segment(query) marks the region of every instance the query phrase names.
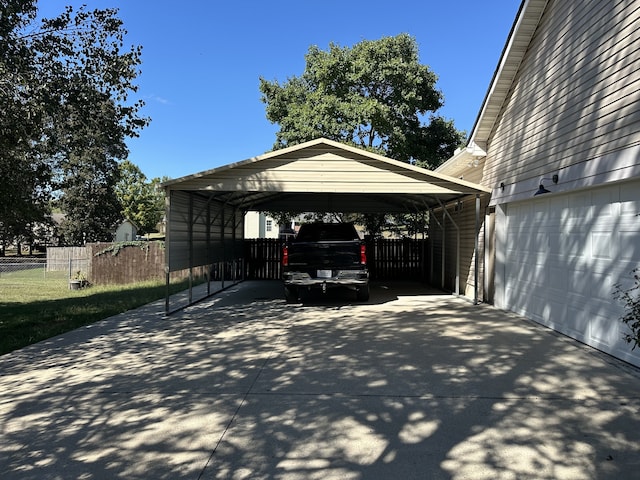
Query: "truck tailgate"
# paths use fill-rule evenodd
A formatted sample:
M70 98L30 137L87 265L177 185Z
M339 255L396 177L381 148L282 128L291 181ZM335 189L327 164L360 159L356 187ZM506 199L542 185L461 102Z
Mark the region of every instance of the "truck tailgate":
M289 268L293 270L305 270L321 269L324 267L329 267L333 269L338 269L361 268L360 261L360 242L345 241L343 242L301 242L292 244L289 253Z

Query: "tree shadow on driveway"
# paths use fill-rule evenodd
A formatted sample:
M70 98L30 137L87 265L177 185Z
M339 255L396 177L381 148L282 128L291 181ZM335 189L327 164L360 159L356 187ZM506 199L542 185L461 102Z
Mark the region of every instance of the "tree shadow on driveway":
M0 473L3 478L277 478L281 479L344 478L635 478L640 456L640 408L638 371L514 315L442 294L395 285L380 293L373 289L371 303L285 304L279 282L247 282L170 316L163 316L161 301L0 358L2 400L0 404Z

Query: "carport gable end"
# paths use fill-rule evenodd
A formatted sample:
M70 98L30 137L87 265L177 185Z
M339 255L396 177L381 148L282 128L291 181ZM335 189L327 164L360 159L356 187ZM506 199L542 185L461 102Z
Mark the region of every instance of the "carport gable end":
M271 210L324 211L330 206L332 211L394 212L399 213L437 207L441 202L448 202L466 195L490 193L489 189L482 186L391 159L359 148L322 138L316 140L274 151L246 160L170 181L163 185L169 190L196 191L239 206L245 210Z

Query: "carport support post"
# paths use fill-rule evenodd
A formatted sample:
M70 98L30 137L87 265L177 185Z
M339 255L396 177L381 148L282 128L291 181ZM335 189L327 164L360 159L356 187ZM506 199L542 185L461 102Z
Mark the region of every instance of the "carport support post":
M429 235L429 240L430 258L429 267L430 265L429 278L429 283L433 284L434 280L434 264L433 266L434 258L434 240L433 236L432 231L430 228ZM432 214L431 216L430 214L430 218L434 218L435 221L435 219Z
M188 281L188 300L189 304L194 303L192 302L193 292L193 228L194 221L193 216L193 196L189 194L189 205L188 216L189 220L188 237L189 272Z
M165 315L168 315L170 310L170 273L168 265L166 266L165 267L165 283L166 281L165 288Z
M430 209L430 220L433 219L440 229L442 233L442 258L444 259L445 252L444 241L444 234L445 236L444 226L440 223L432 209ZM431 261L430 262L430 281L433 285L434 279L434 245L433 238L430 238ZM441 286L444 290L444 260L442 260L442 271Z
M442 206L443 210L442 229L442 247L441 270L441 287L444 291L445 285L445 278L446 260L445 262L446 256L446 218L445 213L446 207Z
M206 254L207 262L211 262L211 204L210 201L207 205L206 220ZM207 288L207 296L211 295L211 264L207 263L206 265L207 271L206 270Z
M224 204L221 209L220 217L221 227L220 232L221 230L221 239L222 259L220 272L221 284L221 288L224 289L225 280L226 262L225 236L225 231L226 227L225 220L225 212L226 204Z
M170 226L171 198L172 191L165 187L165 244L166 246L164 250L165 258L165 264L164 268L166 285L165 292L165 315L169 315L170 305L170 247L169 249L171 232L169 226Z
M237 262L238 252L236 251L237 247L237 240L236 236L237 230L237 225L238 209L234 206L232 216L232 235L233 257L233 262L234 268L232 277L233 279L233 283L236 284L238 280L237 275Z

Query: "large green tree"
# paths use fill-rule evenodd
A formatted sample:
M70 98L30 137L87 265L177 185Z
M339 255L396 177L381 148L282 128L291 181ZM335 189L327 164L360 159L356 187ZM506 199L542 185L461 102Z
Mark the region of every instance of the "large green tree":
M443 105L443 95L436 87L437 77L428 66L420 63L417 43L411 35L401 34L394 37L385 37L374 41L364 40L350 48L332 44L326 52L315 46L310 47L306 56L306 67L301 76L293 76L283 83L260 79L260 88L268 120L279 125L274 150L322 137L362 147L391 158L429 168L435 168L451 156L464 141L465 133L457 130L452 121L436 114ZM422 215L393 216L375 215L360 215L357 219L373 236L390 227L408 234L416 234ZM268 212L277 219L291 218L290 213Z
M301 76L293 76L283 83L260 79L260 88L268 120L280 126L274 148L281 148L317 138L323 137L364 147L398 160L415 163L426 168L434 168L451 156L464 140L464 133L456 130L453 122L435 114L443 104L443 95L436 87L437 76L427 66L420 63L417 43L414 38L405 33L394 37L385 37L374 41L364 40L349 48L331 43L327 52L315 46L310 47L306 56L306 67Z
M156 227L164 215L164 202L165 198L164 191L160 186L162 181L168 180L168 178L155 178L149 181L139 167L127 159L120 164L120 179L116 187L116 192L122 207L122 216L136 223L140 235L157 231Z
M66 214L59 231L66 244L73 245L79 245L89 242L112 241L114 232L118 224L123 218L121 213L122 207L117 197L115 190L119 175L117 163L112 159L104 159L101 151L97 151L93 157L89 152L83 152L87 157L80 157L70 156L70 165L66 167L66 174L62 184L63 188L63 194L60 200L60 208Z
M94 10L66 8L57 18L38 20L36 0L6 0L0 3L0 101L3 111L0 119L0 230L3 240L13 238L30 225L44 221L55 197L67 218L63 229L67 243L77 243L87 240L108 240L120 212L114 190L119 174L117 163L128 155L124 139L137 134L149 121L138 114L143 102L129 102L129 94L138 90L134 82L139 72L141 47L124 48L125 31L115 9Z

